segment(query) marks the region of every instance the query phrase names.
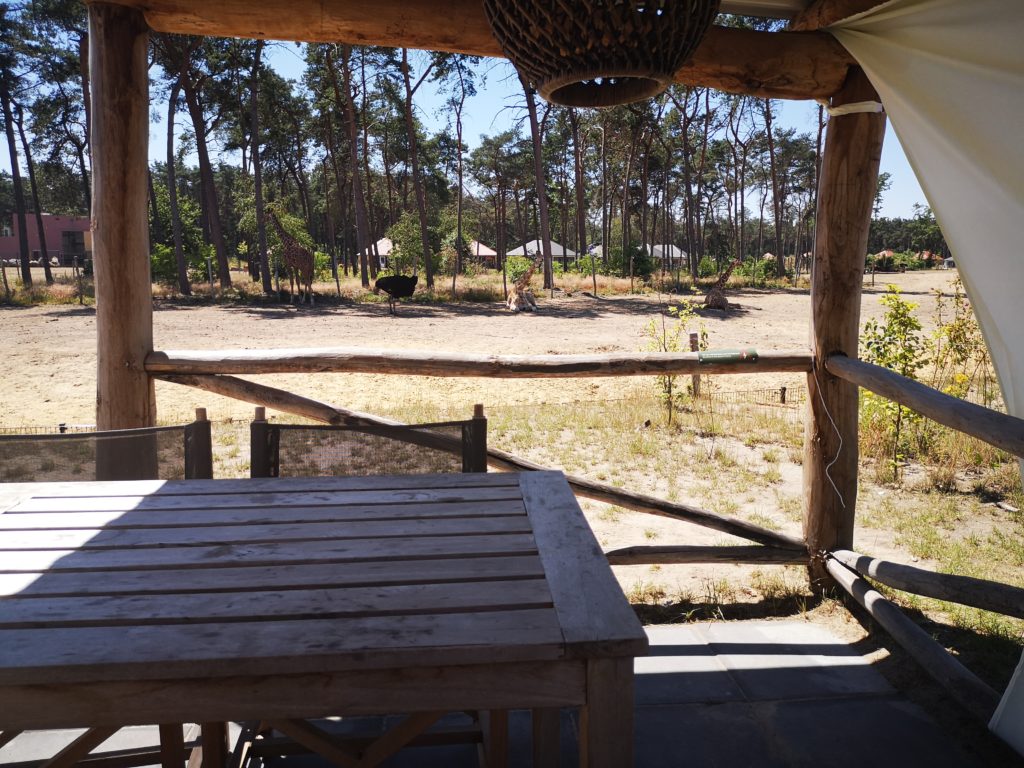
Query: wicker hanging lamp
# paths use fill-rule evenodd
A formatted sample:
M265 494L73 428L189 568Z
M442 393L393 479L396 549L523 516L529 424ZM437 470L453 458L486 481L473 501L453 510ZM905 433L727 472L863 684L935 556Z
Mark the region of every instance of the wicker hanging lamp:
M581 107L608 107L649 98L664 90L703 38L718 11L720 0L484 0L485 11L493 32L507 57L546 100L556 104Z

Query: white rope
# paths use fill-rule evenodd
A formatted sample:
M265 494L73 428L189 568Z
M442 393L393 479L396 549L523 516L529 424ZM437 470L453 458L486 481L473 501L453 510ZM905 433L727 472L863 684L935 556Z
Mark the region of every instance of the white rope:
M825 475L837 496L841 506L845 510L846 506L842 495L832 477L830 473L831 468L837 462L843 447L843 440L842 435L835 422L829 410L822 394L822 390L820 382L817 375L817 365L812 363L812 371L816 384L816 388L823 408L834 430L839 441L839 444L835 455L825 468Z
M884 107L880 102L872 101L853 102L837 106L830 106L827 100L818 100L830 117L866 113L884 113Z

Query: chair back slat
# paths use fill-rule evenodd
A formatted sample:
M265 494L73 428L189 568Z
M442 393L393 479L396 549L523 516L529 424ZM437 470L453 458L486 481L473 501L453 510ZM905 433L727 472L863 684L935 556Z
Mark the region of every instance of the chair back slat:
M486 472L486 419L476 418L471 420L411 425L347 425L341 426L276 424L257 420L251 423L251 477L301 476L353 476L357 475Z
M0 482L20 482L212 478L212 444L209 421L203 420L187 425L136 429L38 434L0 435Z

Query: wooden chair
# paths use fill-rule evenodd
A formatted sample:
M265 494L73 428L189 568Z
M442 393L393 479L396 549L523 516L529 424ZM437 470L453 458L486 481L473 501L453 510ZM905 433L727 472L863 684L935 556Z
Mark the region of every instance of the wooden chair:
M211 427L204 408L199 408L194 422L185 425L121 430L14 435L0 435L0 482L43 482L146 479L209 479L213 477ZM211 743L226 755L229 748L225 724L206 724L191 727L186 734L182 725L159 725L159 739L156 732L136 733L114 738L114 747L98 754L92 751L115 735L117 728L91 728L78 735L74 731L0 732L0 749L31 758L13 763L3 759L0 768L29 768L45 765L49 768L66 768L81 763L93 768L127 768L157 764L184 766L190 755L199 756L202 748L201 729L209 753ZM43 757L48 748L60 749L55 755Z
M486 419L481 405L475 406L473 419L413 425L334 426L275 424L267 422L264 408L257 408L251 427L251 477L334 476L475 472L487 472ZM339 722L278 721L247 724L238 742L231 764L243 768L251 758L264 762L306 752L316 753L338 765L374 766L406 746L477 743L482 762L490 766L504 766L507 749L507 712L497 711L487 713L465 712L469 724L446 724L428 731L445 714L440 712L416 713L374 732L361 729L358 722L351 728L339 728ZM365 722L379 724L379 718L365 718Z
M273 424L265 420L265 410L257 407L256 418L251 425L251 477L306 476L343 476L472 472L487 472L486 420L481 406L477 406L473 418L469 420L410 425L352 426Z
M0 482L39 482L149 479L212 479L212 454L211 427L204 409L197 409L197 420L185 425L122 430L6 435L0 435Z

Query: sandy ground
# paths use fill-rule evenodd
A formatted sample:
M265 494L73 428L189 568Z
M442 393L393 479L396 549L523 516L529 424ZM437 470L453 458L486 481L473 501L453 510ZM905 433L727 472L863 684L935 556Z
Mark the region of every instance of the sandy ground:
M154 313L155 349L263 349L281 347L333 347L346 346L501 354L552 354L637 351L645 348L644 328L651 319L663 316L669 296L616 297L598 300L580 294L565 298L541 298L541 312L514 316L497 304L403 305L395 318L381 304L318 305L314 308L287 306L185 306L157 301ZM86 424L95 422L96 321L94 309L53 305L0 309L0 343L4 351L0 427L65 423ZM499 380L328 374L313 376L268 376L258 380L331 403L371 411L382 403L419 401L444 403L468 409L476 402L495 405L586 401L615 397L651 383L641 378ZM728 297L740 307L730 314L708 313L702 319L713 347L753 346L760 351L807 350L809 334L809 297L806 292L732 290ZM935 289L949 290L955 271L879 275L876 286L865 285L862 319L880 314L879 298L888 282L898 285L911 300L922 303L919 313L926 322L932 316ZM208 407L211 419L250 417L251 406L175 385L157 383L159 420L173 422L190 418L195 407ZM801 383L802 376L738 377L730 390Z

